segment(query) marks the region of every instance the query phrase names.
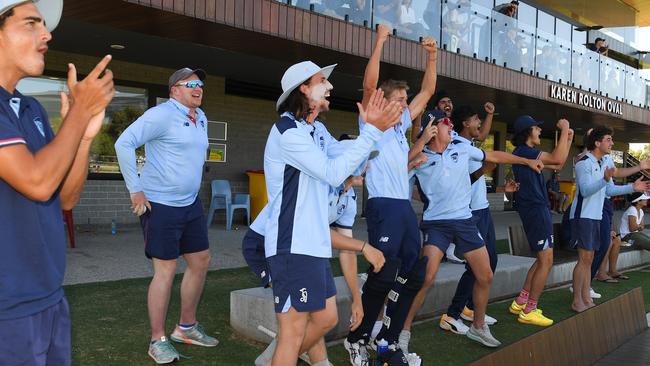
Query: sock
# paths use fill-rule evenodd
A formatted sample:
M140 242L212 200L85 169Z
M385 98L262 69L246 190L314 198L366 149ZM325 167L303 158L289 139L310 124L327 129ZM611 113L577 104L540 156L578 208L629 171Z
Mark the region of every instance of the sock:
M524 313L527 314L536 309L537 305L537 300L530 298L529 297L526 304L526 308L524 309Z
M327 359L314 363L312 363L312 366L329 366L330 364L328 359L326 358Z
M523 305L527 303L529 296L529 292L526 290L522 288L519 295L516 299L516 303L519 305Z
M179 328L183 330L187 330L192 328L196 325L196 321L195 323L189 324L178 324Z
M376 320L371 332L370 337L371 338L376 338L377 334L378 334L382 327L383 323L381 320Z

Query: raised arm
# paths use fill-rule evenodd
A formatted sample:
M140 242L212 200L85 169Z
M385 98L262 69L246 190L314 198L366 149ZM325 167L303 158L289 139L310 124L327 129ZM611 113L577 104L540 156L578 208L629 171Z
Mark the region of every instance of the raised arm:
M29 198L36 201L47 201L63 183L70 170L79 150L81 140L92 117L102 113L112 98L114 93L112 74L106 67L111 60L111 56L105 56L82 82L77 82L75 66L68 64L68 86L72 97L75 102L65 117L58 133L50 143L35 153L31 152L27 147L24 138L16 136L16 143L0 148L0 177L17 191ZM79 180L77 175L73 174L69 183L80 187L86 179ZM65 208L70 208L73 203L67 198ZM104 76L99 75L105 71Z
M500 164L515 164L526 165L535 171L539 173L544 167L544 163L540 160L536 160L528 159L521 157L508 153L500 151L490 151L485 153L485 161Z
M362 106L366 109L371 96L377 87L379 79L380 63L383 46L390 34L390 28L380 23L377 28L376 38L374 47L365 69L363 83L363 93Z
M424 110L428 102L434 94L437 81L437 43L432 37L425 37L422 42L422 46L428 54L426 67L424 76L423 78L420 92L415 96L409 105L409 111L412 119L414 119L420 115Z
M490 132L494 114L495 110L494 104L490 102L485 102L484 108L487 114L486 117L482 123L479 132L479 136L474 140L483 141L488 137Z
M624 178L638 173L642 170L646 170L650 169L650 160L642 160L639 165L631 167L625 168L617 168L616 172L614 175L615 178Z
M569 126L569 121L565 119L560 119L556 125L561 132L557 145L551 153L543 152L540 156L540 158L547 168L557 170L561 170L566 161L573 136L573 132Z

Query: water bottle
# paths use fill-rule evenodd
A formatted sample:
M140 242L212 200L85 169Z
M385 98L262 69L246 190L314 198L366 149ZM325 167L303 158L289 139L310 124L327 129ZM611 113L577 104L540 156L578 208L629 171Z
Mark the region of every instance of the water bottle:
M377 365L382 366L383 364L382 358L382 354L388 352L388 342L384 339L380 339L382 340L377 341Z
M111 235L116 235L117 232L116 223L114 219L112 219L111 222Z

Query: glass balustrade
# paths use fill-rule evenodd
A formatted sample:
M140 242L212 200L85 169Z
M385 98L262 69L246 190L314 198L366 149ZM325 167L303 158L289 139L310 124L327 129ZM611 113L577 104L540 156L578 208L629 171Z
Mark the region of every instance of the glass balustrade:
M572 43L564 38L536 28L525 22L494 11L484 1L460 0L277 0L283 3L324 14L356 24L375 27L379 23L395 29L396 36L416 41L422 37L431 36L437 39L440 47L452 52L488 61L507 68L531 74L590 92L643 107L650 105L650 82L647 75L637 69L591 51L578 41Z

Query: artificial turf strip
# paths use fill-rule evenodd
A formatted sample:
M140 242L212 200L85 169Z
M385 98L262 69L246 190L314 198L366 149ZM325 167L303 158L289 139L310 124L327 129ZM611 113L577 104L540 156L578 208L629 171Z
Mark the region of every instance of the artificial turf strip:
M149 329L146 305L146 294L150 278L66 286L65 291L70 303L73 325L73 365L154 365L146 353L149 340ZM208 273L203 297L198 310L199 318L208 333L218 338L220 342L216 348L177 345L177 349L192 360L182 359L180 364L191 365L250 365L265 346L239 337L229 325L229 295L232 290L257 286L256 280L247 268L214 271ZM491 351L464 337L443 332L438 327L437 320L420 324L414 327L410 350L420 355L427 365L461 365L487 354ZM542 329L517 323L514 316L507 313L508 302L489 305L488 313L498 319L499 323L492 328L493 334L506 345ZM604 296L597 303L618 295L634 287L643 286L646 311L650 311L650 272L637 272L627 273L632 279L616 284L595 283L594 288ZM572 297L567 289L546 292L541 299L540 305L546 314L557 322L572 315L569 306ZM179 314L179 289L181 276L177 276L172 293L166 330L171 333ZM346 351L339 345L328 350L330 360L337 366L349 364Z

